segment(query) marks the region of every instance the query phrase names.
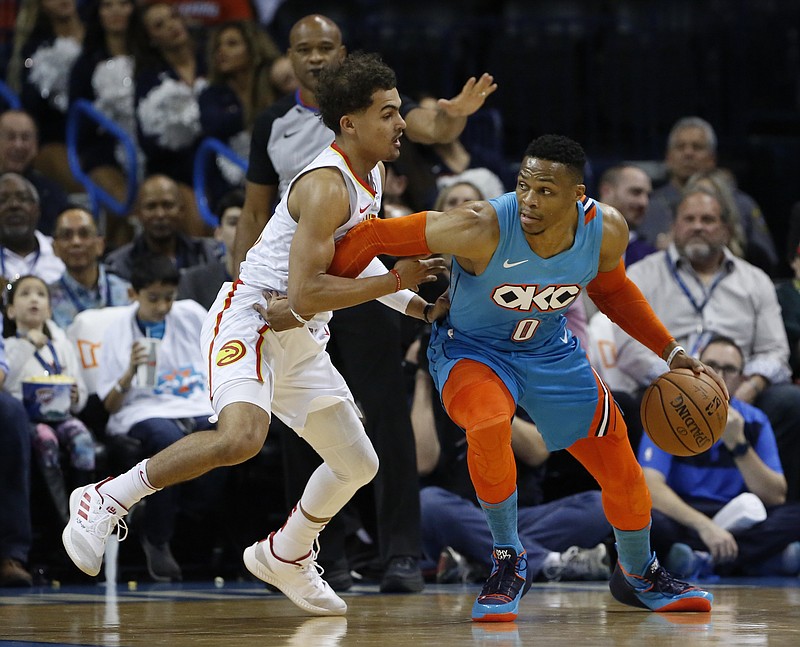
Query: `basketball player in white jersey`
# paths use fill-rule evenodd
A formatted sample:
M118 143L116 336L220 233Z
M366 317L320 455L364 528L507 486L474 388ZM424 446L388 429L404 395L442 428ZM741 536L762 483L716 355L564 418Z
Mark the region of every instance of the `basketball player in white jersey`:
M245 566L256 576L280 589L303 610L320 615L343 615L348 607L321 578L315 560L314 541L327 522L377 471L379 461L362 425L351 393L325 352L329 312L386 296L386 303L412 316L430 321L445 313L446 301L429 304L408 290L433 279L445 266L440 259L400 261L390 273L375 263L365 271L366 280L352 281L325 274L338 239L355 224L378 213L384 174L382 160L396 159L405 123L399 113L400 104L394 73L375 55L353 54L337 67L323 71L318 92L322 120L336 133L335 141L296 177L243 264L238 282L224 284L204 324L201 342L208 355L210 397L218 419L218 430L192 433L118 477L74 490L70 498L71 518L62 535L66 550L79 569L93 576L99 572L107 538L133 503L158 490L196 477L216 467L239 464L257 454L265 440L272 410L319 453L324 462L312 475L303 494L283 527L244 551ZM265 291L286 295L289 299L271 299L266 322L253 305L265 307Z

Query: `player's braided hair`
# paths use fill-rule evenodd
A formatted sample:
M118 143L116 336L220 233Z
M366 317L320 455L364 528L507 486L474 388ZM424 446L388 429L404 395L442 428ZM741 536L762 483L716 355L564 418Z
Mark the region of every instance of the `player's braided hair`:
M316 96L323 122L329 128L339 135L340 129L339 121L343 115L361 112L371 105L374 92L380 90L389 90L396 87L396 75L381 59L379 55L356 52L349 55L339 64L335 64L325 68L320 75Z
M581 145L566 136L553 134L547 134L534 139L528 146L525 152L525 157L532 157L562 164L571 170L576 176L578 183L583 182L583 174L586 161L586 155Z

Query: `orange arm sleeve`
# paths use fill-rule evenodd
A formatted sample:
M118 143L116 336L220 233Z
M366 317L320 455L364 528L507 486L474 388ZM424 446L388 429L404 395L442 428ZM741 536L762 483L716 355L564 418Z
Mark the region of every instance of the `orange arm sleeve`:
M621 259L619 265L612 271L599 273L587 286L587 293L597 307L628 334L661 357L667 345L674 340L666 328L656 315L640 290L626 275L623 262Z
M328 274L349 278L356 278L376 255L384 254L400 257L409 256L426 255L430 253L425 236L427 211L389 219L379 219L375 218L363 221L354 227L341 239L337 242L334 257L328 269Z

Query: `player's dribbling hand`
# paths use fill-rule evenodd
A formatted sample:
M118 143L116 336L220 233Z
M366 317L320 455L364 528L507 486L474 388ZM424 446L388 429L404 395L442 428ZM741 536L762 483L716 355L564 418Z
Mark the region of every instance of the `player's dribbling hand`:
M728 400L730 400L730 395L724 380L711 368L694 358L683 352L678 352L669 367L671 371L678 368L686 368L691 370L696 374L704 372L710 376L717 384Z
M400 277L400 284L399 289L409 289L415 292L418 290L418 286L425 283L436 281L437 275L447 271L447 264L445 260L439 256L429 257L418 256L405 258L398 260L394 267Z
M260 302L253 304L253 308L260 314L265 323L267 323L273 331L278 332L295 328L302 326L303 324L297 320L291 312L288 300L286 296L282 296L275 292L264 290L263 295L266 302L266 306Z

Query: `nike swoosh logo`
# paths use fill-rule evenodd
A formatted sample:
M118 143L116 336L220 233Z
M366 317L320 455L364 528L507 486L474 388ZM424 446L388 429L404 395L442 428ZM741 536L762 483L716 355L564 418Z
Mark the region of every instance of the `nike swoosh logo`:
M562 339L562 340L565 344L568 343L568 333L565 329Z
M298 131L288 132L284 133L283 137L286 138L292 137L293 136L300 132L299 129Z
M362 214L366 212L369 208L370 205L368 205L363 208L364 209L359 209L359 212Z
M507 269L515 267L522 264L527 263L529 259L521 260L523 261L513 262L513 263L506 259L503 264L503 267Z

